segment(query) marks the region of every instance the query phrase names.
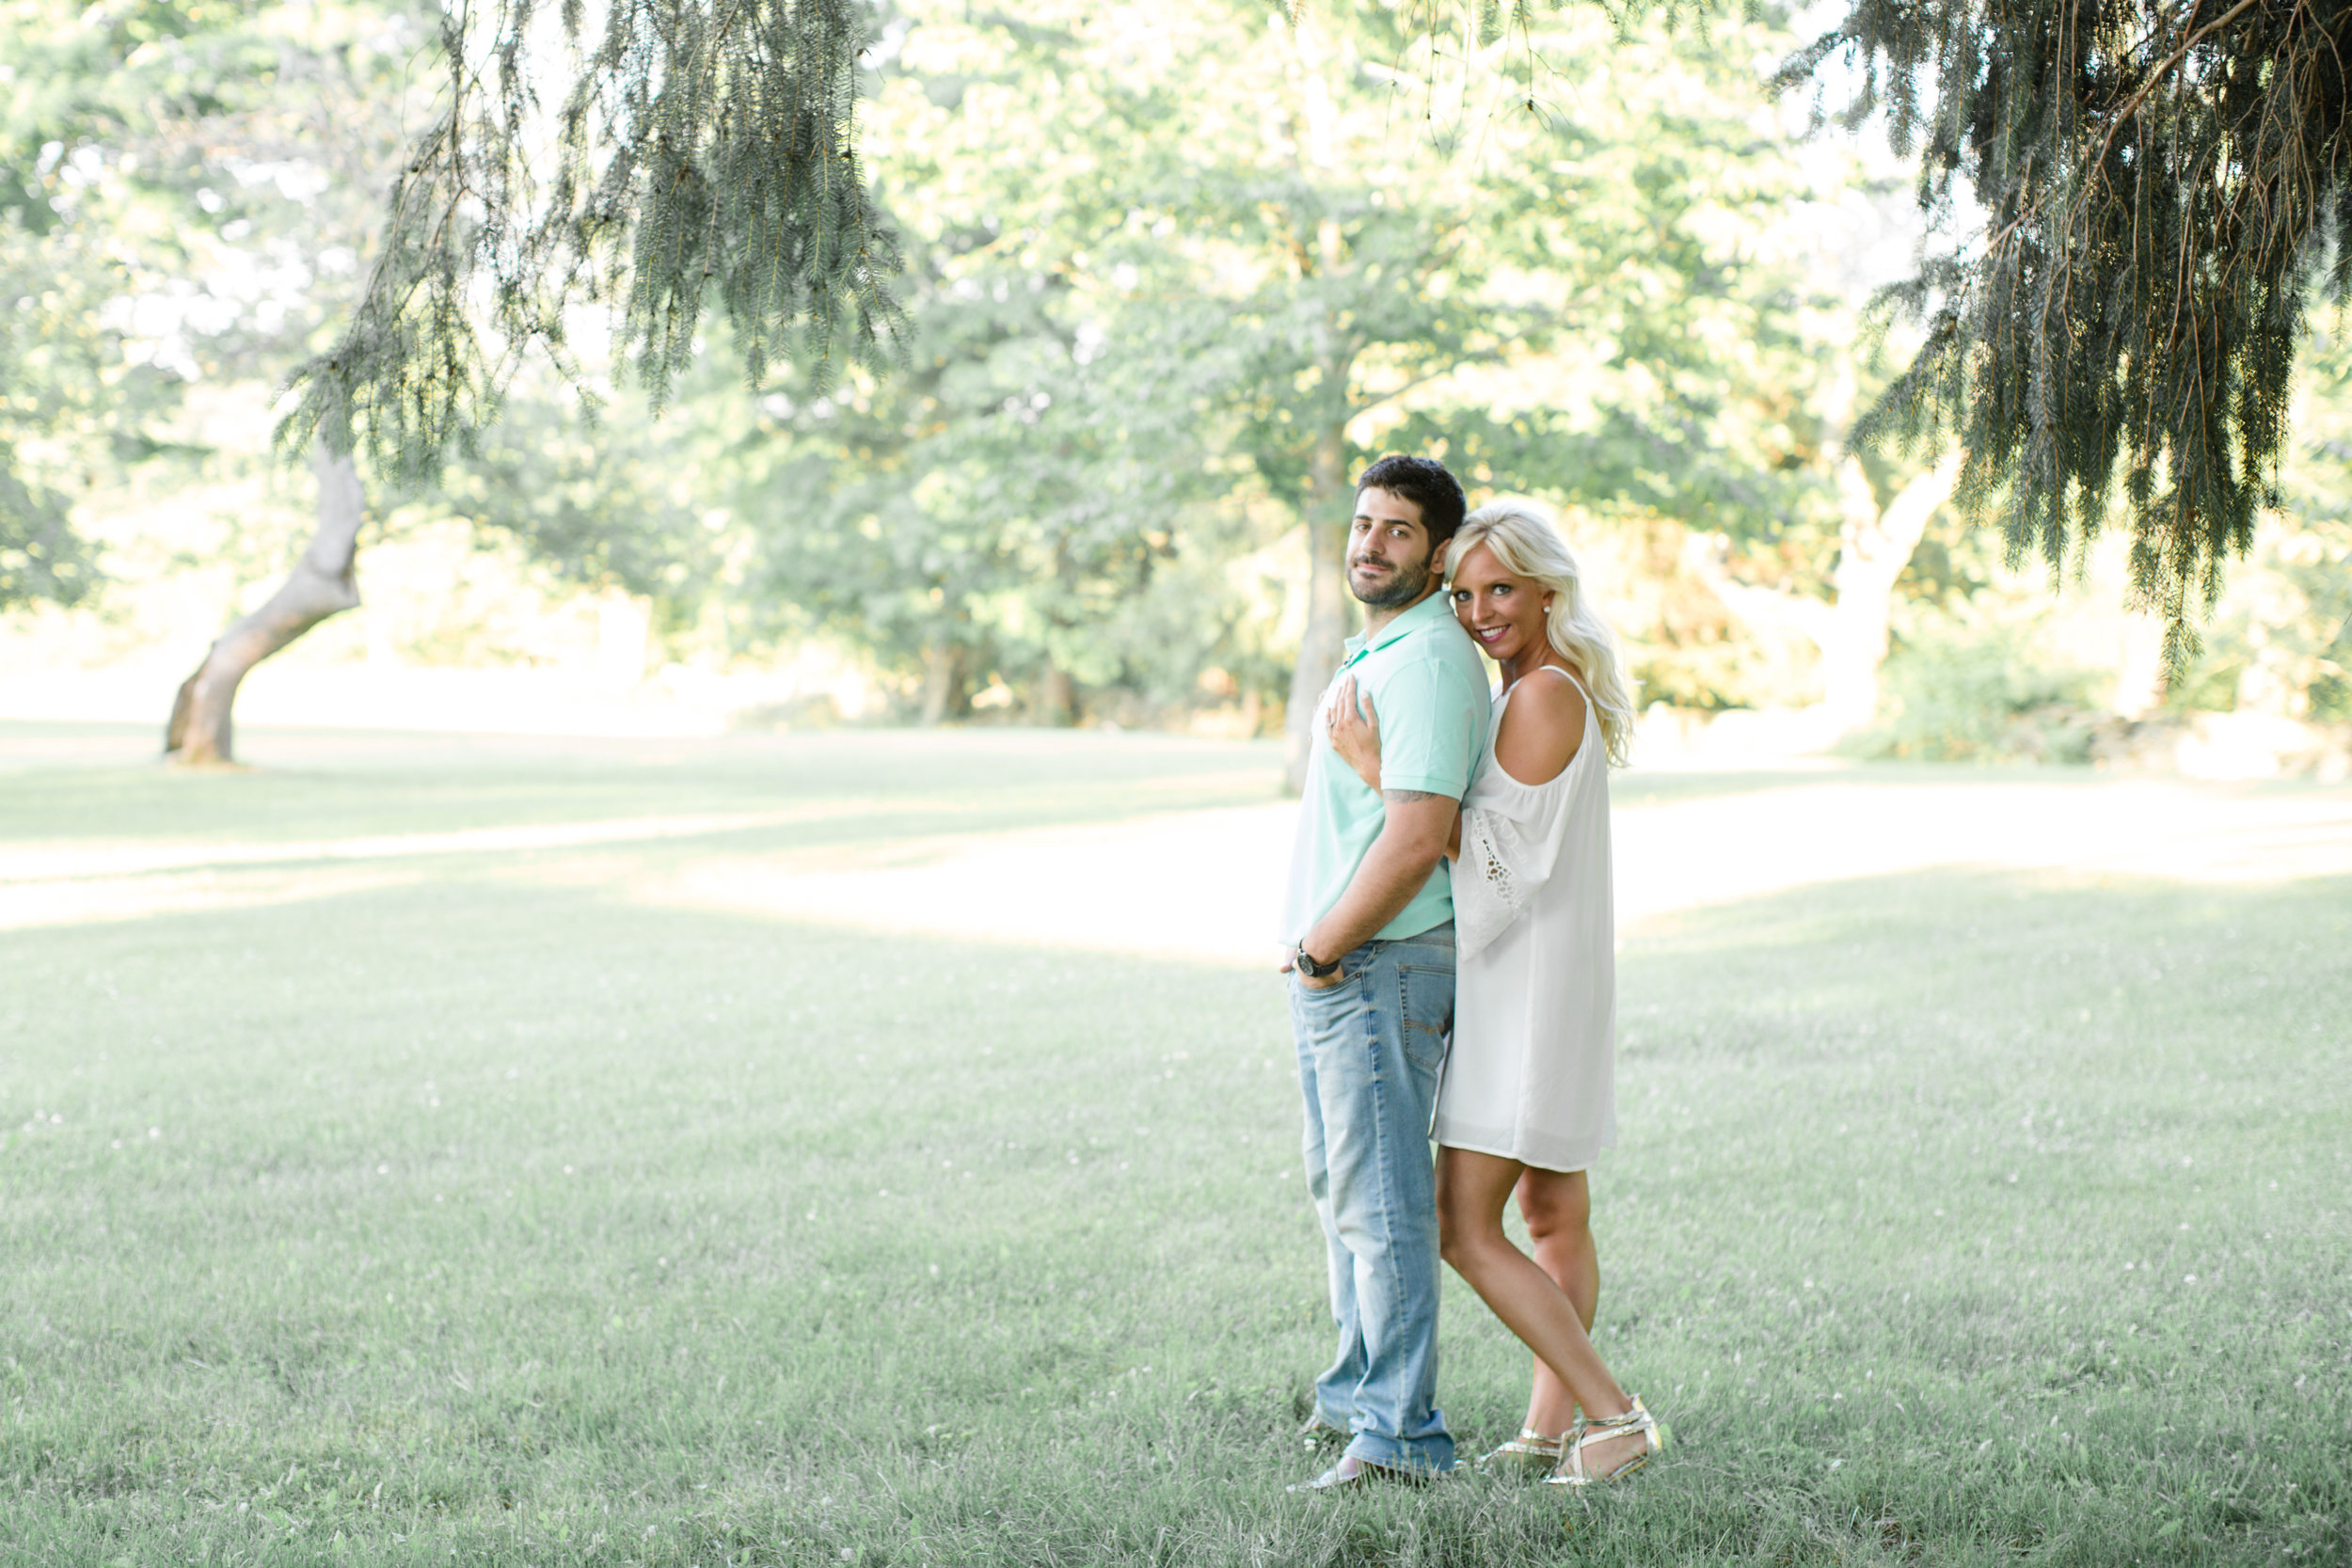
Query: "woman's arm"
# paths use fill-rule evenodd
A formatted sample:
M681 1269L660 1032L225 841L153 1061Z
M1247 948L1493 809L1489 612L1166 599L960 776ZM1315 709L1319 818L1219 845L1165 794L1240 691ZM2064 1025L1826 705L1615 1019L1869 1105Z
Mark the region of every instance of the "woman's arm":
M1347 677L1335 696L1329 722L1329 735L1336 752L1351 767L1370 788L1380 790L1380 742L1377 718L1369 694L1364 694L1359 707L1354 677ZM1461 843L1461 816L1457 801L1443 854L1448 860L1458 859Z

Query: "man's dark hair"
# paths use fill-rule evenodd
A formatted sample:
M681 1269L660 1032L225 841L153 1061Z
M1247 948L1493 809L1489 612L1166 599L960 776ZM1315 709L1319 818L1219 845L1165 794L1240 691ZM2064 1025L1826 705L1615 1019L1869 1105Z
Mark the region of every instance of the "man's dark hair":
M1356 483L1357 492L1375 487L1415 503L1432 545L1432 557L1435 561L1461 526L1468 507L1462 488L1443 464L1431 459L1392 453L1382 456L1364 470Z

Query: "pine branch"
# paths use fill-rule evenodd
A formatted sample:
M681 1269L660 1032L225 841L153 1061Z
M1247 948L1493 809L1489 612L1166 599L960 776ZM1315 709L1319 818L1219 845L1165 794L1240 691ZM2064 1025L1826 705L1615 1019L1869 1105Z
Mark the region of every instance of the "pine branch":
M524 358L542 352L594 409L596 398L566 339L571 311L599 302L614 314L616 350L658 408L696 353L704 309L714 298L735 329L748 380L758 383L776 360L799 360L821 385L838 369L836 355L869 363L899 355L904 317L891 286L900 265L896 238L873 206L857 155L855 105L869 14L862 0L610 0L599 32L584 39L579 0L562 0L560 18L575 77L551 119L553 158L533 151L544 123L536 85L549 68L527 48L543 0L496 0L479 15L460 8L442 26L445 112L419 140L389 199L383 245L363 297L338 343L296 371L278 440L290 451L319 437L339 452L364 446L380 470L404 483L432 479L452 447L470 451Z
M1976 254L1928 256L1917 279L1881 297L1883 307L1932 314L1920 356L1860 424L1858 439L1959 440L1967 450L1959 503L1979 520L1997 507L2012 557L2036 553L2058 570L2120 500L2135 536L2136 594L2172 620L2175 649L2194 644L2190 623L2217 594L2226 562L2250 545L2255 516L2277 499L2298 327L2313 282L2340 303L2352 298L2352 267L2340 242L2352 211L2352 87L2344 58L2352 8L2308 0L2236 0L2208 18L2203 0L2181 8L2104 0L1857 0L1844 24L1788 59L1779 79L1792 85L1842 48L1860 55L1863 79L1842 116L1849 123L1888 103L1899 145L1926 127L1919 199L1932 213L1948 213L1963 180L1990 217L1991 238Z

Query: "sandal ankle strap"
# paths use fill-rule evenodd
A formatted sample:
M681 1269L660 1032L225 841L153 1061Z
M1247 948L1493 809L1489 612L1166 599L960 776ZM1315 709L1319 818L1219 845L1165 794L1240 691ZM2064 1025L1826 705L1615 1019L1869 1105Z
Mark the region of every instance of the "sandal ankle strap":
M1588 1431L1606 1430L1621 1435L1628 1430L1642 1430L1655 1425L1654 1418L1646 1409L1638 1396L1629 1396L1629 1408L1618 1416L1603 1418L1588 1417L1585 1424Z
M1573 1486L1585 1486L1629 1475L1643 1465L1650 1456L1664 1449L1662 1431L1638 1397L1631 1397L1629 1410L1615 1417L1588 1418L1581 1431L1565 1447L1560 1465L1550 1480ZM1642 1451L1627 1459L1603 1475L1595 1475L1586 1469L1582 1457L1584 1449L1633 1435L1643 1437Z

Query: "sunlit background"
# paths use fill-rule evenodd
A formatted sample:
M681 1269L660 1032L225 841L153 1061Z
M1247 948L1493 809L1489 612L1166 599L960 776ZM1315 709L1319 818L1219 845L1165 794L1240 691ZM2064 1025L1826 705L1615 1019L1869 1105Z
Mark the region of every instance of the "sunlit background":
M2091 764L2237 777L2344 769L2352 543L2345 514L2346 361L2326 330L2310 347L2286 497L2210 610L2202 655L2167 677L2156 626L2132 611L2122 529L2061 562L2016 562L1939 499L1931 452L1854 451L1844 433L1908 351L1907 323L1868 313L1870 292L1903 273L1922 231L1904 163L1872 136L1809 132L1806 102L1773 100L1763 79L1798 33L1765 22L1613 35L1599 16L1561 12L1531 39L1468 50L1379 8L1288 26L1247 8L1080 7L1010 24L913 5L884 17L862 135L907 252L913 360L894 375L780 373L751 388L717 319L674 406L653 419L586 309L572 332L608 404L593 426L552 372L526 370L488 447L424 490L368 483L357 609L326 622L250 676L237 710L245 722L673 735L858 723L1106 724L1232 736L1281 733L1311 588L1306 527L1345 515L1345 476L1385 449L1442 454L1479 498L1519 491L1555 503L1644 684L1643 758L1800 754ZM16 7L2 96L22 146L0 200L0 429L18 500L0 628L0 715L156 724L215 634L270 594L314 527L310 469L272 451L278 385L335 331L370 265L390 163L435 101L426 12L324 3L253 8ZM55 119L75 68L96 72L130 35L129 68L93 92L113 113ZM25 564L44 527L50 572Z

